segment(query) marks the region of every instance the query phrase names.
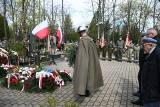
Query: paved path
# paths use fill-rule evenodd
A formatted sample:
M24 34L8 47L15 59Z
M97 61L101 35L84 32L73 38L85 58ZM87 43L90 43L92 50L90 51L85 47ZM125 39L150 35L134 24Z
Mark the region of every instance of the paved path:
M40 107L41 104L45 104L48 105L47 102L47 98L50 97L56 98L58 102L58 107L62 107L66 101L75 102L79 103L80 107L141 107L139 106L135 106L130 103L130 101L137 98L132 95L133 91L137 91L137 85L138 87L137 79L138 67L137 63L130 63L123 61L124 62L110 61L104 61L100 60L100 62L102 70L104 82L104 86L97 90L91 93L93 94L89 97L79 97L78 95L74 95L73 90L73 84L69 83L61 89L58 89L52 93L38 93L40 94L32 93L23 93L19 91L15 90L12 90L0 87L0 107ZM48 67L60 69L64 69L69 70L73 72L73 68L68 66L67 62L63 60L59 61L58 59L57 62L57 66L53 65L45 66Z

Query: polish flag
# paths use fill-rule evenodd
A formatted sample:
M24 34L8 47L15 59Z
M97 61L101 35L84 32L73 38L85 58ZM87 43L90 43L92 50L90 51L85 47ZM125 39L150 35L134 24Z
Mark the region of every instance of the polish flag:
M48 21L46 20L42 22L33 29L32 33L38 37L38 38L43 39L49 35L50 31L48 27L49 25L48 26Z
M100 41L100 45L102 49L105 45L104 35L103 34Z
M127 35L125 43L125 47L127 50L127 46L130 46L130 36L128 32Z
M56 35L58 38L58 46L61 46L62 40L62 32L60 26L59 26L57 30Z

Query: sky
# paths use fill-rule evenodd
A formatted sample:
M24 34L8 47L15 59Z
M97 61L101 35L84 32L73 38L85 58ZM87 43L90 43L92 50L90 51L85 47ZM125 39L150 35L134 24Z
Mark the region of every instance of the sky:
M73 25L76 29L78 26L85 25L87 25L91 21L93 16L93 12L91 11L91 7L92 7L90 2L92 1L90 0L78 0L80 1L76 0L63 0L64 2L64 7L69 7L69 10L71 15L72 23L73 21ZM62 0L55 0L54 1L56 4L60 4L61 6Z

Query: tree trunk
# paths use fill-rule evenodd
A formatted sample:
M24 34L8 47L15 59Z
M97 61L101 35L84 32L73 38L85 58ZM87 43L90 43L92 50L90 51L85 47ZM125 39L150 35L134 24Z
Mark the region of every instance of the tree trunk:
M6 26L7 28L6 23L6 0L3 0L3 9L4 21L4 29L5 35L4 35L7 40L7 30Z

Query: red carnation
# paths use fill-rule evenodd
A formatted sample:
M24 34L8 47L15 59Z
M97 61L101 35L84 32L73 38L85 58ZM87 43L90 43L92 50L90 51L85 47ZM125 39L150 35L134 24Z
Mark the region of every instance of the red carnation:
M29 85L26 87L29 89L32 87Z
M24 80L24 85L27 85L29 83L25 81Z
M16 83L17 85L18 81L18 80L14 78L12 78L10 83Z
M51 87L55 86L53 85L55 84L51 84Z
M51 73L55 76L57 76L57 72L56 73L55 71Z

